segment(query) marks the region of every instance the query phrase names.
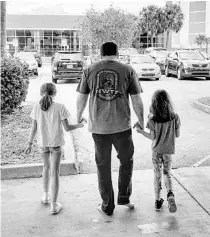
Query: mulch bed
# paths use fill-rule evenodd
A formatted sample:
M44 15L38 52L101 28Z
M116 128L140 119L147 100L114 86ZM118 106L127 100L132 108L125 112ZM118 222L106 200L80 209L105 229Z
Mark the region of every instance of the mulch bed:
M12 114L8 115L2 115L1 120L1 166L10 165L24 164L39 163L43 162L41 157L39 153L39 149L36 143L36 138L35 138L33 146L31 153L27 155L24 152L28 144L29 135L31 126L31 121L30 114L33 108L33 104L31 105L26 105L21 108L23 109L16 109Z
M206 97L198 99L199 102L205 105L210 106L210 97Z

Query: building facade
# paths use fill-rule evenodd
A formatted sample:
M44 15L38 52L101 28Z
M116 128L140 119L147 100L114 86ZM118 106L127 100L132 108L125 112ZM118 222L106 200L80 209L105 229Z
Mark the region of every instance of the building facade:
M7 31L7 50L12 54L18 51L29 50L33 49L37 50L45 57L51 57L57 50L76 51L82 51L82 40L80 34L81 25L84 18L84 16L63 15L8 15L6 23ZM176 3L180 5L184 14L184 23L179 33L171 32L168 44L169 49L184 48L195 48L200 50L204 50L210 53L210 42L200 46L196 44L195 40L198 35L203 35L210 39L210 1L174 1ZM134 46L143 50L148 47L152 46L150 38L146 34L139 36L136 42L134 42ZM162 34L154 38L153 45L155 47L165 47L166 43L166 35ZM173 1L166 1L169 2L173 2Z
M7 50L12 54L17 51L32 50L36 50L46 57L52 56L55 52L59 50L72 51L82 51L80 32L81 25L83 18L82 16L77 16L61 15L57 16L45 15L7 15Z
M207 44L205 43L200 46L196 43L196 37L200 35L204 35L205 37L210 39L210 2L208 1L180 1L179 3L181 7L184 14L184 24L182 28L179 33L172 33L172 48L194 48L200 50L206 50L209 54L210 52L210 40Z

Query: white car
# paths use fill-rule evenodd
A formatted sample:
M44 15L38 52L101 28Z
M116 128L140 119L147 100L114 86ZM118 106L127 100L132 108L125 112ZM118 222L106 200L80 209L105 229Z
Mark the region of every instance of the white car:
M21 62L24 62L28 64L29 66L29 72L34 74L35 75L39 76L38 75L38 65L33 53L29 52L19 52L14 56L18 58L19 58Z
M130 64L135 70L139 79L152 79L159 80L161 77L161 69L149 55L141 54L137 54L139 55L130 55Z

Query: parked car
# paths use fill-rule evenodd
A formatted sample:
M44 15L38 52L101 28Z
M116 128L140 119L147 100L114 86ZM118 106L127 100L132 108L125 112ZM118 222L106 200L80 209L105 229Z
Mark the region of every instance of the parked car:
M188 77L194 78L199 77L205 77L208 81L210 78L210 62L204 58L200 52L193 50L177 50L168 55L166 62L165 74L168 78L171 74L176 75L179 80L181 80Z
M161 76L161 72L160 68L150 56L145 54L139 54L135 55L130 55L130 64L135 70L139 79L152 79L159 80Z
M158 50L164 51L162 50L167 50L165 48L161 47L150 47L146 48L144 52L145 54L149 54L151 51L155 50L159 51Z
M52 80L55 84L59 80L64 80L81 79L83 71L84 63L84 58L81 52L57 51L59 52L56 52L52 59Z
M38 76L38 66L37 61L36 61L33 53L29 52L17 52L15 55L15 57L20 59L20 61L27 63L29 66L29 72L37 76Z
M120 54L119 57L119 62L126 64L129 64L130 63L130 59L129 55L125 54Z
M210 55L204 51L203 51L199 53L203 54L202 55L206 60L210 60Z
M165 72L165 65L166 59L169 53L173 51L169 51L162 49L157 49L159 50L153 49L155 50L150 51L150 53L148 53L155 61L157 65L159 65L161 69L161 73L164 74Z
M33 53L36 60L38 64L38 67L42 67L42 57L40 53L36 50L29 50L31 51L26 51L24 52L29 52Z

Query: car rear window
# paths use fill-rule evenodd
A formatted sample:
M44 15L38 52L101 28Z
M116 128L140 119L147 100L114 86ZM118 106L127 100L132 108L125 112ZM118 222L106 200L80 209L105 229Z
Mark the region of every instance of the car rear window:
M59 53L58 58L62 60L66 60L64 59L69 60L69 59L72 60L82 60L82 54L80 53L69 54L65 53Z
M180 59L185 60L204 60L204 57L198 52L193 52L187 51L189 52L180 52Z
M135 64L142 63L154 63L154 61L150 56L144 55L139 55L135 56L131 56L130 58L130 62Z

